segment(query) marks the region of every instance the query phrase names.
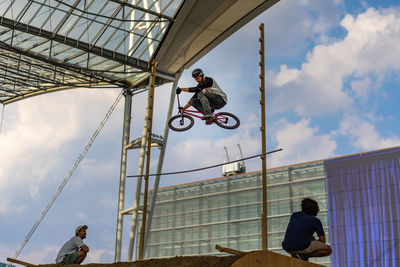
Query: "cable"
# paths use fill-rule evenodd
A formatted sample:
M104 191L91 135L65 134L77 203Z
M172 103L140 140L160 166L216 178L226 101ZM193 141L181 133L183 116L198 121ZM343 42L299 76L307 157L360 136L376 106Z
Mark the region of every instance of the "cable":
M111 107L90 139L70 170L55 193L53 195L50 201L40 215L24 240L14 255L14 259L16 259L27 243L34 232L41 222L48 211L59 195L66 184L69 180L72 175L96 138L106 122L117 105L121 98L123 94L123 90L121 90L120 94L119 94Z
M246 160L260 156L277 152L282 151L282 148L278 149L264 153L259 154L251 156L245 158L232 161L225 163L218 164L200 168L183 171L180 171L165 173L149 174L149 176L167 175L178 174L193 172L207 169L212 168L218 167L227 164L242 161ZM141 174L143 175L133 175L127 176L127 178L131 178L142 177L145 175Z

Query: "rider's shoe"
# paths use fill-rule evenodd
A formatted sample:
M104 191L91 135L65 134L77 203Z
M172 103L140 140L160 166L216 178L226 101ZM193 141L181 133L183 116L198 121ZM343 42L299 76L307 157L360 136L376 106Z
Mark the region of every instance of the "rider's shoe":
M200 119L205 120L209 120L215 117L211 114L204 114L202 118Z
M216 117L213 116L213 117L207 120L206 120L205 124L208 125L212 124L216 118Z

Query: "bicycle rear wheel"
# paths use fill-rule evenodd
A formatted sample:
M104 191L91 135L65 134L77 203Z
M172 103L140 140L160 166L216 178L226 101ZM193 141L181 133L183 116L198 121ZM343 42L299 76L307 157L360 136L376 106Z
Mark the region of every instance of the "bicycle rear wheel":
M168 125L171 130L178 131L185 131L191 128L194 124L194 120L191 116L184 114L180 114L171 117L168 122Z
M239 127L240 123L240 121L238 117L233 114L226 112L221 112L216 114L215 113L216 118L214 121L218 126L227 129L235 129Z

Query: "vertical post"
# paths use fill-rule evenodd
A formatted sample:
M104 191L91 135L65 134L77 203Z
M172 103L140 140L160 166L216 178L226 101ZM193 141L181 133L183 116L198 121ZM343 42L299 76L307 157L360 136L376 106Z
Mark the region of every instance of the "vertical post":
M134 247L137 223L138 219L138 215L140 204L140 195L142 188L142 183L143 177L141 176L143 173L144 160L145 156L147 141L148 118L149 118L150 97L151 89L150 91L151 83L151 78L149 78L149 87L147 100L147 104L145 114L144 125L141 140L141 145L139 159L138 170L137 175L138 173L136 189L135 198L133 206L132 219L130 237L127 261L133 261L133 251Z
M122 212L124 208L125 189L126 177L127 152L126 146L129 142L130 129L131 115L132 93L129 89L125 89L125 100L124 117L123 126L122 147L121 154L120 177L119 198L118 207L117 224L116 235L115 258L115 262L119 262L121 258L122 234L123 220L123 216Z
M261 129L262 147L262 153L261 157L262 161L262 180L263 200L263 204L262 222L261 220L262 226L262 250L268 250L268 242L267 211L267 183L266 178L267 174L266 163L266 127L265 104L265 82L264 51L264 25L263 23L259 25L260 35L260 39L259 37L260 45L260 52L261 60L259 64L261 68L260 78L261 86L260 84L261 98L260 102L261 106L261 124L260 131Z
M168 111L167 114L166 119L163 136L163 141L159 157L158 164L156 172L157 174L161 173L164 159L165 152L167 144L169 131L168 121L171 116L174 105L174 101L176 96L176 90L179 79L182 73L180 72L175 75L175 80L174 80L171 92ZM150 214L148 215L145 236L144 249L143 253L146 255L147 246L150 230L152 219L154 214L156 197L158 192L159 185L160 175L156 175L153 188L153 192L150 203Z
M146 224L148 195L149 173L150 165L151 143L152 124L153 114L154 93L155 79L155 75L157 63L155 59L152 62L151 85L149 89L150 90L149 99L150 97L149 105L148 130L147 135L146 168L146 172L144 177L145 183L144 194L143 211L142 222L142 226L140 234L139 252L138 259L143 261L144 251L144 244L146 228Z

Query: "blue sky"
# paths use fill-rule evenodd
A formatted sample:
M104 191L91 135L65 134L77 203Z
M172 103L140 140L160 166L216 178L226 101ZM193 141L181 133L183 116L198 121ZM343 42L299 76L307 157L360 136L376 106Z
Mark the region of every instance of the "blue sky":
M267 122L267 149L283 148L282 152L274 154L268 158L268 166L273 167L368 151L400 145L400 119L397 102L400 97L400 5L397 1L283 0L267 11L263 13L210 52L196 64L182 74L179 85L185 87L195 84L190 75L192 68L199 67L216 80L228 95L229 103L223 110L237 114L242 122L240 129L232 131L220 129L216 126L206 126L199 120L191 130L182 133L170 132L163 171L183 170L221 163L225 158L224 145L228 148L231 159L239 156L237 144L241 145L245 157L260 153L259 56L259 24L265 23ZM0 263L13 255L79 155L118 94L120 90L77 89L35 97L6 106L0 136L0 237ZM101 133L45 218L21 254L19 259L36 263L52 263L61 245L72 236L76 225L89 224L86 242L91 250L86 262L113 262L114 253L122 127L123 101L121 101ZM156 88L154 133L162 134L165 121L171 84ZM142 135L146 94L135 96L133 104L131 140ZM221 176L221 169L217 168L199 173L163 177L161 186L178 184ZM137 174L138 151L129 151L128 175ZM132 205L136 181L131 177L127 182L126 208ZM126 260L130 222L130 217L124 219L124 234L122 260ZM262 169L258 159L245 162L249 171ZM158 149L152 149L152 174L155 170ZM187 101L191 95L182 93L182 101Z

